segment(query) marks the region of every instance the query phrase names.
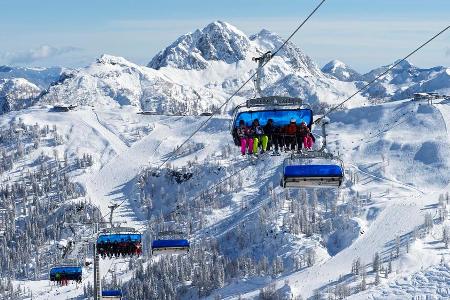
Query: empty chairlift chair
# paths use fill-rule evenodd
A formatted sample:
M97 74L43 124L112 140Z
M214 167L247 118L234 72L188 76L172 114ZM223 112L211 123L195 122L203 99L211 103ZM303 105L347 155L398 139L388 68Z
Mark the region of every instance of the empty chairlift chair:
M165 254L184 254L189 252L190 247L190 243L185 237L185 233L186 231L182 224L178 224L173 221L166 221L159 225L159 229L158 236L152 243L152 255Z
M68 266L63 265L59 266L51 267L50 272L50 281L56 282L62 284L66 284L71 281L81 282L82 280L82 268L79 266Z
M181 254L188 253L190 248L190 244L188 240L184 239L157 239L152 242L152 254L156 255L159 254Z
M326 126L329 122L329 118L322 118L319 123L322 125L322 134L323 142L322 146L319 150L309 151L292 154L290 159L295 161L296 160L303 161L303 163L290 163L288 158L283 167L283 176L281 180L281 186L285 188L304 188L308 187L319 188L337 188L342 185L344 178L344 170L343 163L341 159L326 151ZM327 161L327 163L315 163L311 162L318 159ZM339 160L339 164L332 163Z
M283 167L283 176L281 184L284 188L294 188L317 187L340 187L342 183L344 175L343 169L341 166L332 164L320 165L312 164L314 165L288 165Z
M116 256L114 257L125 256L137 256L141 255L142 251L142 235L133 228L124 228L119 227L107 229L102 232L98 236L96 244L98 254L104 257L108 256L109 257Z
M121 300L122 298L122 291L120 290L103 290L102 293L102 299L115 300Z

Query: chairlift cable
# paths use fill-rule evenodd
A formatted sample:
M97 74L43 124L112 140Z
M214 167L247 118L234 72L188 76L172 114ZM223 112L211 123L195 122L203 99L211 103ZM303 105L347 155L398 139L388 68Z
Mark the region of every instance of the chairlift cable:
M316 125L318 123L325 117L342 106L344 104L350 100L355 96L364 90L377 81L391 70L404 61L417 52L436 38L442 34L450 28L450 26L447 26L439 32L418 47L403 58L395 63L386 70L380 74L361 88L354 93L343 101L337 105L328 110L323 116L315 121Z

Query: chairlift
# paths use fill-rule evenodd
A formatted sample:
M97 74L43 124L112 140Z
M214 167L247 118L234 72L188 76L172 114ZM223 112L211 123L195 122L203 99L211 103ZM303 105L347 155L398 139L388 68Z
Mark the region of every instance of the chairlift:
M305 122L311 131L313 120L313 113L309 105L303 103L302 99L293 97L271 96L264 97L247 100L245 104L241 104L235 108L233 120L231 128L231 134L236 146L240 146L240 141L237 135L237 130L241 121L243 121L246 126L251 126L254 120L258 119L261 126L265 126L269 119L273 120L273 124L279 128L289 125L292 119L296 120L297 125L298 124Z
M123 296L122 291L120 290L103 290L102 293L102 299L115 300L121 300Z
M70 281L74 281L78 283L81 283L82 279L82 267L75 264L60 264L62 265L58 265L51 268L49 273L50 281L56 282L59 284L63 285L67 285Z
M98 235L96 243L97 249L97 253L104 258L107 256L109 257L130 256L138 256L142 254L142 235L133 228L119 227L114 227L112 228L105 229Z
M258 119L260 126L265 126L270 118L273 122L274 126L280 130L275 136L277 144L287 147L290 143L291 159L286 159L283 168L283 177L281 181L281 186L285 188L328 187L337 187L341 186L344 176L344 170L342 161L338 164L330 164L330 161L339 159L326 151L326 126L329 122L329 118L320 118L320 124L322 128L322 132L323 144L319 150L301 149L302 142L298 139L303 137L296 133L290 134L286 131L280 129L292 123L297 124L305 123L311 133L312 129L313 121L313 112L310 106L298 98L292 97L270 96L263 96L261 88L261 78L263 74L262 70L265 64L270 60L272 56L271 52L267 52L260 57L254 59L258 64L255 81L255 88L260 97L247 100L245 104L241 104L235 108L231 132L234 141L237 146L241 145L237 132L240 123L243 122L247 127L251 125L254 120ZM287 164L285 163L295 161L296 158L303 163L295 164ZM325 160L327 163L315 163L317 159ZM297 144L297 153L294 152ZM297 126L296 131L299 130Z
M169 222L165 222L162 226L163 228L168 226L172 228L172 229L164 230L158 232L158 238L152 241L152 255L165 254L183 254L188 253L190 248L190 244L188 240L184 238L180 238L185 234L182 230L172 230L173 226L176 226L175 222L171 221Z
M190 248L190 244L188 240L186 239L157 239L152 242L152 255L165 254L183 254L188 253Z
M312 110L309 105L304 103L302 99L294 97L276 96L264 96L261 87L261 80L263 76L263 67L269 62L273 54L269 51L260 56L252 59L259 64L258 65L254 82L256 92L258 97L247 100L245 104L242 104L235 107L233 121L231 128L231 133L236 146L240 145L239 137L237 135L237 130L242 120L246 126L250 126L255 119L258 119L261 126L265 126L268 120L272 119L275 126L280 128L289 124L291 119L295 119L298 124L305 122L311 131L313 116Z
M292 153L290 158L285 160L283 166L283 177L280 185L284 188L304 188L308 187L325 188L336 188L342 185L344 177L344 168L342 160L330 153L326 152L326 132L325 127L329 122L328 118L321 120L323 141L321 148L318 150L308 151L308 150L297 153ZM314 160L325 160L327 163L310 163ZM338 163L329 164L331 162L336 161L337 159ZM300 161L302 163L295 163L296 160Z

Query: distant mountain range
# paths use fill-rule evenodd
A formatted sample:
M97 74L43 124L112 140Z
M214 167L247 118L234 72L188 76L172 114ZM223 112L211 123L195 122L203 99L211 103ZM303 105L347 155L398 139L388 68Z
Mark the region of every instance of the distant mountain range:
M386 98L394 100L398 100L412 97L414 93L421 92L432 92L450 89L450 68L441 66L430 68L419 68L406 61L402 61L379 80L372 85L363 93L366 97L373 98ZM342 62L337 60L333 60L327 64L322 68L322 72L326 73L342 81L361 82L363 83L371 81L398 62L380 67L362 75L357 72Z
M86 67L72 70L63 68L20 68L0 66L0 112L24 108L37 102L46 104L61 103L108 106L133 105L139 109L171 114L199 114L216 108L247 79L257 67L252 58L279 47L283 41L281 37L265 29L249 37L241 31L228 23L216 21L199 30L183 35L151 59L147 66L141 66L128 61L121 57L102 55L97 61ZM375 69L365 74L360 74L342 62L333 60L320 69L309 56L305 54L291 42L264 68L263 93L267 95L288 95L304 98L317 109L325 105L332 105L353 93L366 82L371 80L390 66L388 65ZM354 106L371 98L379 98L387 101L411 97L414 92L428 92L450 89L450 69L442 66L426 69L416 67L407 62L403 62L354 100ZM256 96L253 85L247 85L226 110L232 109L232 105L242 102L247 98Z

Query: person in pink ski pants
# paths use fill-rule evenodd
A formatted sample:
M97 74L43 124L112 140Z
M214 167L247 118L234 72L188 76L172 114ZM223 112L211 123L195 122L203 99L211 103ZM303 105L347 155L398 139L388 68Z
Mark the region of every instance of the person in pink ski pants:
M252 154L253 152L253 141L251 129L244 124L246 123L242 120L239 121L239 126L237 130L237 134L240 140L241 144L241 151L242 155L245 155L247 150L248 150L248 154Z

